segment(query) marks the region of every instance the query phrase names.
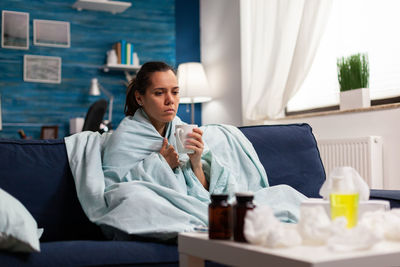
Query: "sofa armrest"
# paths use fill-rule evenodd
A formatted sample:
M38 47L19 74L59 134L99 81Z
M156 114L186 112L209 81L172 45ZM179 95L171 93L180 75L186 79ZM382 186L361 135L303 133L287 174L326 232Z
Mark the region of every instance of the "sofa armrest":
M390 202L390 207L393 208L400 208L400 190L383 190L371 189L370 192L370 199L375 199L386 200Z

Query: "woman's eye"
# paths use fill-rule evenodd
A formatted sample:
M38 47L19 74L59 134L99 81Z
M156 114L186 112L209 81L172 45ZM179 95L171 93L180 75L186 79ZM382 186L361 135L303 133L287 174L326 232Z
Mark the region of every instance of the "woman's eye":
M179 93L179 91L177 91L173 92L174 95L178 95Z
M162 92L155 92L156 97L157 96L161 96L162 94Z

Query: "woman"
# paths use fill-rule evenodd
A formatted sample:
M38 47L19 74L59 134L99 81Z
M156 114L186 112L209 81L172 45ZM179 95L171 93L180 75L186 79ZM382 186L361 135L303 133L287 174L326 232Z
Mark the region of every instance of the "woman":
M179 96L179 88L176 76L172 68L163 62L148 62L143 65L137 75L128 86L125 107L125 116L135 116L135 112L142 112L146 114L150 122L161 136L164 137L162 146L159 152L165 159L171 168L173 169L179 166L179 158L177 153L172 145L168 144L168 140L165 136L168 124L174 119L178 110L180 97ZM189 136L191 137L188 141L186 148L191 149L195 152L188 155L190 159L191 167L196 176L204 187L208 188L208 183L205 178L201 162L201 157L203 150L202 130L195 128ZM127 117L126 120L131 119Z
M105 148L103 159L103 166L106 176L106 185L127 181L138 180L153 182L183 192L187 189L179 183L188 184L187 176L181 174L189 174L189 180L194 178L201 184L204 189L208 189L208 182L203 171L202 160L204 145L202 138L203 131L196 127L191 134L185 147L195 152L191 154L179 155L176 151L175 126L183 123L176 115L179 105L179 88L176 76L173 69L168 65L162 62L148 62L143 65L128 87L125 106L125 112L126 116L112 135ZM170 176L171 172L177 177L178 182L159 178ZM150 166L158 165L157 172ZM169 172L165 166L166 162L170 168ZM196 194L200 194L205 197L204 191ZM139 137L141 141L139 143L135 142Z
M132 235L167 239L176 237L178 232L192 231L198 226L206 227L208 223L208 206L210 202L210 194L227 194L231 196L238 191L255 191L255 202L272 206L276 216L282 221L293 222L297 220L299 204L305 197L288 186L279 186L269 187L266 174L251 143L236 127L225 125L209 125L193 130L190 141L186 144L186 148L194 150L193 154L177 154L176 149L175 126L183 123L176 115L179 104L179 88L175 74L172 68L161 62L149 62L143 65L129 86L126 97L125 112L126 116L111 135L86 132L66 138L67 151L79 198L85 212L91 221L102 226L111 238L129 239Z

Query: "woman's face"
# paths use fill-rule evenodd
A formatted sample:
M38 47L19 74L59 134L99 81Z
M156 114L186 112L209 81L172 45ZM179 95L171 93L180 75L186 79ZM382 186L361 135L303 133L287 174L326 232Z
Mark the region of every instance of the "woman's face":
M179 89L177 79L173 71L169 70L168 71L154 72L150 77L151 84L146 90L144 95L139 94L137 91L135 92L136 100L142 107L148 116L149 116L150 120L154 126L161 126L173 120L176 115L178 109L179 103Z

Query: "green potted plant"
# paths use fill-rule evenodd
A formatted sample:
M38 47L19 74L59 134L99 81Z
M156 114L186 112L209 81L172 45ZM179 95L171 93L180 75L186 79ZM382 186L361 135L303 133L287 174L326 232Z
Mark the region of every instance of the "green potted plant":
M368 58L367 54L358 53L347 57L342 57L337 60L338 78L339 83L340 87L340 110L344 110L368 107L370 106L369 85L369 65Z

